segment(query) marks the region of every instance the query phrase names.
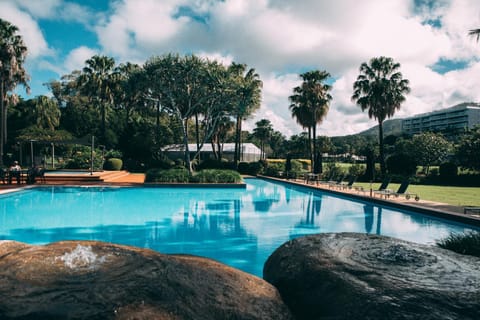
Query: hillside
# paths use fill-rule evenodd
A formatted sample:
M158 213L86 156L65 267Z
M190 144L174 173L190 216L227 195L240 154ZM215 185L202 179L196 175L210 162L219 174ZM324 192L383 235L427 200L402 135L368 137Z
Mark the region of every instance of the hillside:
M386 120L383 125L384 131L384 136L393 135L401 135L402 131L402 119L393 119L391 120ZM370 128L357 134L359 135L366 136L378 135L378 125L375 126Z

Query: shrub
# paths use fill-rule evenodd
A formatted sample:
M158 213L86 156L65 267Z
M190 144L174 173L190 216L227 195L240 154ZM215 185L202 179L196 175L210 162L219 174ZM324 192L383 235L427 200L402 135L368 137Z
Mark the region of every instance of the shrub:
M358 164L354 164L348 168L348 172L350 175L358 177L364 174L365 173L365 169L363 165Z
M145 182L156 182L179 183L185 183L189 182L190 175L187 169L184 168L180 169L174 169L164 170L156 168L157 169L151 169L146 172Z
M208 159L204 159L206 160L201 161L199 165L197 167L198 170L211 169L224 169L227 162L226 160Z
M417 170L417 164L415 159L406 154L402 153L398 153L391 156L386 160L386 165L388 169L389 174L398 175L410 176L415 174Z
M249 174L249 163L247 162L239 162L238 165L238 172L241 174Z
M305 170L303 165L302 162L296 159L292 159L291 162L291 171L294 172L301 172Z
M437 241L437 246L446 249L462 254L480 257L480 232L469 232L464 234L451 234L446 238Z
M326 168L326 174L331 177L337 177L344 174L344 173L343 169L339 166L335 165L337 164L333 162L328 162Z
M242 181L242 179L239 173L235 171L231 170L206 169L205 169L198 172L192 177L194 182L205 183L238 183Z
M249 163L248 174L255 176L259 174L262 174L265 168L263 163L260 161L256 162L253 162Z
M445 178L449 178L456 177L458 174L458 169L457 165L451 162L444 162L446 163L442 163L439 167L439 171L440 177Z
M110 170L117 171L121 170L123 165L123 161L121 159L117 158L110 158L105 161L104 166L103 166L105 170Z

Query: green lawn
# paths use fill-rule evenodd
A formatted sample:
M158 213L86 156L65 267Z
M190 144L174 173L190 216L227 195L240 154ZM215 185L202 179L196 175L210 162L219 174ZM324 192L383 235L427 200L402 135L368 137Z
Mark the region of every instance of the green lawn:
M457 206L480 206L480 187L465 187L443 186L421 185L410 185L407 191L413 193L417 193L421 199L444 203ZM354 186L362 186L366 189L370 188L370 183L355 183ZM388 188L396 191L400 184L390 183ZM373 190L377 190L381 183L372 183Z

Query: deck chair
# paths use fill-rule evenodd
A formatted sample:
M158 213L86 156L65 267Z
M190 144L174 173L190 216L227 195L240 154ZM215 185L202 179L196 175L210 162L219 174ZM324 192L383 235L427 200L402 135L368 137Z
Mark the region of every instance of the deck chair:
M338 180L330 181L329 180L328 184L330 188L335 187L341 186L341 185L345 179L346 177L346 175L341 175L336 179Z
M390 182L391 178L387 177L388 178L383 179L381 184L377 190L373 190L373 195L375 195L375 193L381 192L385 190ZM355 189L354 190L358 192L362 192L364 193L368 191L362 186L357 186L353 188Z
M347 182L341 183L341 186L339 186L343 189L352 189L353 185L355 182L357 178L355 175L351 175L348 180Z
M385 195L386 192L388 192L388 190L387 188L392 178L388 177L384 179L378 189L373 191L373 195L379 194L380 196Z
M387 196L392 195L396 197L403 196L408 200L413 196L416 201L419 201L420 197L416 194L412 193L408 193L407 190L410 183L411 182L407 179L403 181L396 192L392 192Z

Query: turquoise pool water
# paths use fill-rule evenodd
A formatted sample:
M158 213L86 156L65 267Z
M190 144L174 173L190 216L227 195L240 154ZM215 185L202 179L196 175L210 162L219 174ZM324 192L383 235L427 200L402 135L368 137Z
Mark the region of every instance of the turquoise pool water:
M209 257L261 277L264 262L275 249L288 240L302 235L324 232L360 232L386 235L421 243L433 244L437 239L447 236L451 232L461 232L473 230L474 228L414 213L352 200L315 190L257 179L246 179L247 189L129 187L125 188L93 187L40 187L0 196L0 239L10 239L33 244L43 244L67 239L98 240L149 248L164 253L186 253Z

